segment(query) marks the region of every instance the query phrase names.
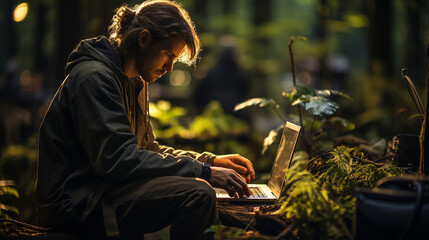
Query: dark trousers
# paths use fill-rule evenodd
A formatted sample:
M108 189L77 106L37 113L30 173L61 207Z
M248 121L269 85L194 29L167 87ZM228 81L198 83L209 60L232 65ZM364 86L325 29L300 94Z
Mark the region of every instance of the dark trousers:
M185 177L167 176L158 178L137 180L119 185L109 190L104 199L110 203L114 210L121 239L143 239L144 234L158 231L170 225L170 233L171 239L212 239L213 235L206 231L210 226L217 223L216 199L214 190L205 182L191 178ZM100 205L88 218L86 222L82 224L85 228L79 228L87 233L88 227L100 237L104 232L104 219L102 202Z

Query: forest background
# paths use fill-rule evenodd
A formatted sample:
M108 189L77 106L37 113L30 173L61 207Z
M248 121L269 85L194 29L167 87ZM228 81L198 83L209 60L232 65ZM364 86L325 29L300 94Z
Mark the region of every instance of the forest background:
M288 103L281 93L292 89L292 77L288 41L294 36L294 56L298 82L320 89L335 89L346 93L354 100L338 99L341 108L336 114L355 124L354 130L347 133L374 143L384 139L388 141L398 133L419 134L421 118L412 116L418 113L408 92L401 80L401 69L405 67L425 102L428 93L425 85L426 67L426 47L429 37L429 2L422 0L379 0L375 1L327 0L180 0L192 17L203 45L200 59L195 69L177 63L173 72L164 76L151 86L152 118L161 142L180 148L212 151L218 154L237 152L249 158L261 172L268 172L275 149L270 149L265 155L260 154L264 138L273 127L278 126L281 121L274 113L261 109L250 109L238 112L233 111L234 105L253 97L271 98L280 103ZM67 57L80 40L106 34L114 10L125 2L132 6L141 2L137 1L103 0L34 0L24 1L8 0L0 2L0 144L1 155L0 166L2 179L13 179L21 196L18 203L20 213L17 218L31 223L35 223L35 213L32 205L37 149L37 131L50 100L64 78L64 68ZM212 73L215 80L209 91L221 104L212 103L197 94ZM280 109L289 120L294 121L295 108ZM225 48L232 52L233 60L224 60ZM229 91L235 98L223 103Z

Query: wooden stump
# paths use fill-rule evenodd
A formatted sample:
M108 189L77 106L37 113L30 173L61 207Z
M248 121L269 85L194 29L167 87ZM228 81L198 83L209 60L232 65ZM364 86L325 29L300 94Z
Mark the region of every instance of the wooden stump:
M242 203L238 204L231 202L218 202L218 207L217 205L220 220L223 225L241 228L247 230L252 230L260 232L262 234L273 236L276 236L283 232L287 227L288 223L277 214L274 213L277 209L276 206L268 204L262 204Z

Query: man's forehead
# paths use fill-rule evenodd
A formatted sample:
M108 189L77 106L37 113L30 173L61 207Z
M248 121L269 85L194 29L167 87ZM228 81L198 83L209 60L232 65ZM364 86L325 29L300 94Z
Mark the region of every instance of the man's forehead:
M166 50L170 52L176 56L174 57L178 57L183 50L186 45L186 42L182 39L184 38L176 37L172 37L160 42L160 45L161 49Z

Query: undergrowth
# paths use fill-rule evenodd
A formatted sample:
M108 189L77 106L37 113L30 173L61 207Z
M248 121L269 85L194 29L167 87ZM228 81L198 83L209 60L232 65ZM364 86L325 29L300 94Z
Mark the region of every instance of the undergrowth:
M319 236L319 239L353 239L351 228L355 210L355 193L361 188L372 188L380 178L386 177L402 175L404 171L400 168L389 164L376 164L365 159L364 155L358 152L353 148L339 146L334 149L328 154L328 158L318 160L317 164L312 164L305 170L301 170L290 169L286 170L285 184L283 188L281 197L278 202L279 208L277 213L281 215L289 222L298 221L298 226L293 232L294 237L301 239L314 239L314 236Z

